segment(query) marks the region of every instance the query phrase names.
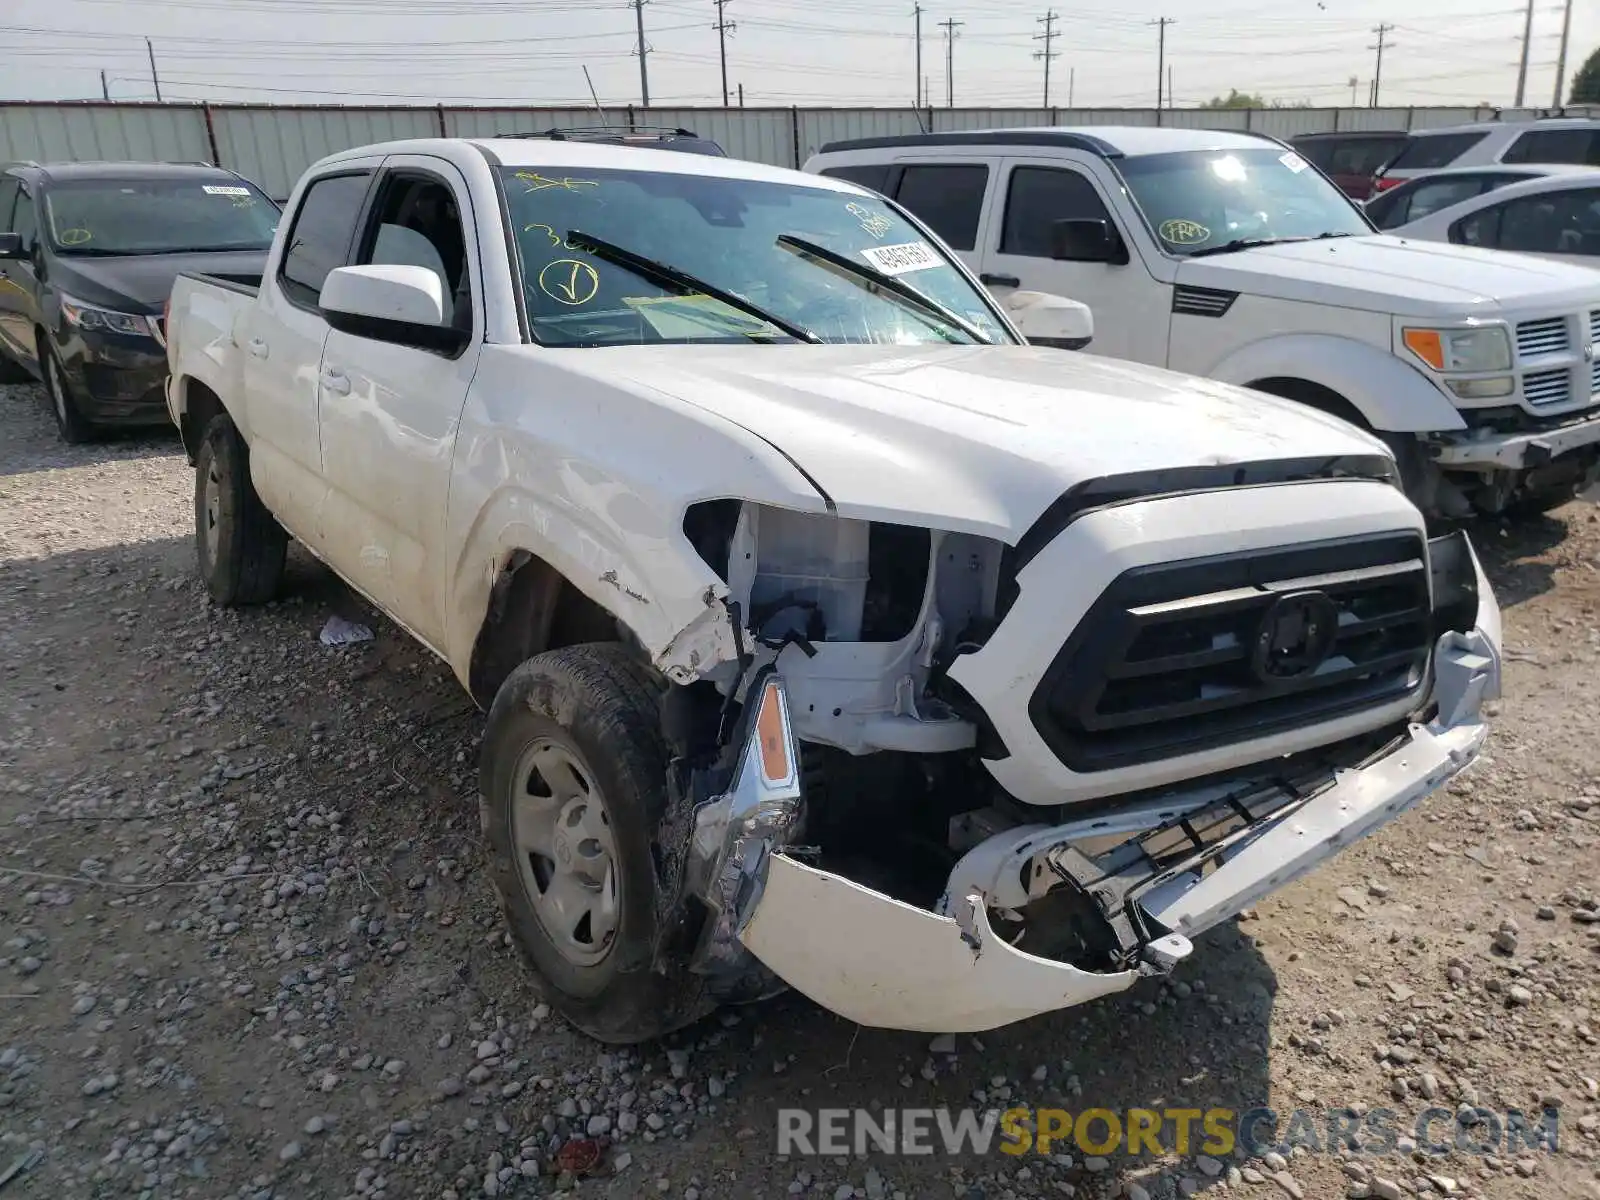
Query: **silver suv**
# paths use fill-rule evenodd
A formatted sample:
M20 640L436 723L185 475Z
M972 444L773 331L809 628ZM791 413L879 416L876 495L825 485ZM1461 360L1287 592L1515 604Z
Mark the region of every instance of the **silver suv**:
M1448 167L1486 166L1504 164L1566 164L1600 166L1600 117L1550 117L1527 121L1492 121L1413 132L1404 150L1374 176L1374 195L1378 195L1410 179Z

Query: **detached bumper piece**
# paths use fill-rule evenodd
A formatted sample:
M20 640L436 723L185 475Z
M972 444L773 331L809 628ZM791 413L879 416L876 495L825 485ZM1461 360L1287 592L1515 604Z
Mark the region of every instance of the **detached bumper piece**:
M1241 911L1416 804L1473 761L1487 734L1481 707L1500 693L1500 611L1465 534L1431 543L1433 716L1411 724L1355 767L1300 765L1298 778L1269 763L1253 780L1205 783L1062 824L1011 827L987 836L958 860L936 910L923 910L798 860L783 838L799 826L799 789L791 741L784 772L774 738L790 738L782 681L771 673L751 686L754 711L733 790L703 807L695 838L717 919L708 925L701 962L711 969L739 964L746 950L780 978L833 1012L863 1025L931 1032L976 1032L1125 990L1142 976L1167 972L1192 951L1191 938ZM991 917L1025 921L1058 900L1090 936L1075 939L1069 962L1028 953L997 932Z
M1600 413L1562 424L1552 424L1546 429L1504 433L1480 431L1451 440L1432 443L1427 446L1428 455L1443 467L1459 469L1533 469L1542 467L1562 456L1600 443Z

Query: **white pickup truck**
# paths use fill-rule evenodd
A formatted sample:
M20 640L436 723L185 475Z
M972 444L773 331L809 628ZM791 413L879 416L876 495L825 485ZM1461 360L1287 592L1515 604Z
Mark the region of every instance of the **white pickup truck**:
M1376 431L1396 453L1412 499L1431 516L1543 509L1565 502L1600 470L1600 273L1572 264L1379 234L1349 198L1291 148L1264 135L1192 129L1099 126L950 132L831 143L807 160L805 170L870 186L924 218L1001 295L1019 287L1074 297L1092 307L1098 329L1090 352L1162 366L1277 394Z
M789 985L860 1024L934 1031L981 1030L1118 991L1185 958L1193 939L1418 802L1475 758L1500 681L1500 613L1464 534L1430 540L1381 442L1342 422L1246 389L1027 343L1026 333L1080 342L1079 311L1038 293L1000 305L910 214L855 185L731 160L560 140L420 140L352 150L316 163L294 190L260 283L180 276L169 312L170 412L195 463L198 566L217 603L252 604L274 595L291 535L443 659L488 715L480 772L488 865L541 990L576 1026L605 1041L637 1041Z

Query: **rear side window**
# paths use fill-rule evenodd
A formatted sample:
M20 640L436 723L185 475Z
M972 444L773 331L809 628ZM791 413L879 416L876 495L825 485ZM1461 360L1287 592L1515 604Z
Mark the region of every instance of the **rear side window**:
M1402 185L1369 201L1365 207L1368 216L1379 229L1391 229L1423 217L1464 200L1531 177L1525 172L1489 172L1444 178L1428 177Z
M19 185L18 180L14 177L0 177L0 232L12 232L12 214Z
M1570 189L1512 200L1465 219L1454 228L1452 239L1467 244L1520 252L1582 256L1600 256L1600 189Z
M823 176L841 179L883 193L887 191L887 181L890 168L888 164L853 164L826 168L818 172Z
M1510 163L1573 164L1599 163L1600 133L1586 128L1540 130L1522 134L1506 151L1501 160Z
M980 164L930 164L926 165L905 165L897 195L898 201L934 230L948 245L957 250L974 250L988 176L988 166Z
M1107 209L1091 182L1080 173L1067 169L1020 167L1011 172L1000 246L1000 253L1049 258L1051 253L1051 227L1055 221L1070 219L1111 219Z
M1447 166L1486 137L1489 131L1469 132L1447 134L1414 136L1390 165L1393 170L1436 169Z
M1328 174L1370 177L1403 150L1408 139L1404 137L1388 138L1358 138L1343 142L1333 142L1324 160L1312 160Z
M346 264L370 178L368 173L329 176L318 179L310 185L295 215L280 273L280 280L286 293L298 303L314 305L319 301L322 285L331 270Z

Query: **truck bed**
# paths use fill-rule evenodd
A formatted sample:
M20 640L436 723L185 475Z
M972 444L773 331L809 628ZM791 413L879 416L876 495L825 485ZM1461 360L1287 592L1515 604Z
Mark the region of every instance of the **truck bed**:
M196 272L182 272L182 277L218 286L253 298L258 294L263 277L261 272L242 272L223 274Z

